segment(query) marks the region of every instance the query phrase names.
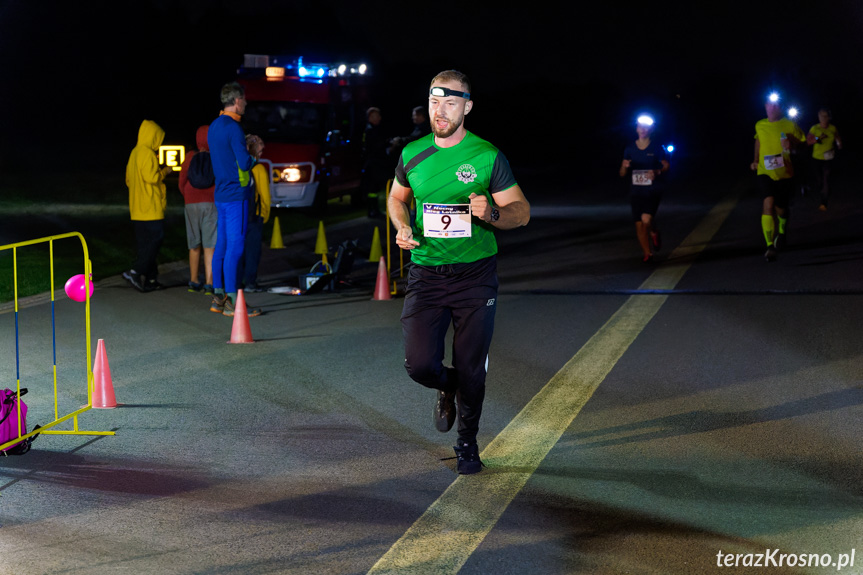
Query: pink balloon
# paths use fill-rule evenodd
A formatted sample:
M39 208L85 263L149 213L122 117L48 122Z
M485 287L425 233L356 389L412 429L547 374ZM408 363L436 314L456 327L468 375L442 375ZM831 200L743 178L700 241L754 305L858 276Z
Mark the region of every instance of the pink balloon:
M86 300L85 289L85 274L77 274L68 279L65 285L65 291L69 298L78 302L83 302ZM89 294L92 298L94 287L91 279L89 286Z

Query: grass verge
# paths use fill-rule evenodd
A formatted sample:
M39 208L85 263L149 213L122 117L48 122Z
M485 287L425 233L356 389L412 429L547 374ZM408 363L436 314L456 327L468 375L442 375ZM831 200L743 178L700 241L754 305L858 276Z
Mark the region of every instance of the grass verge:
M135 238L127 207L127 193L121 180L93 175L66 178L72 183L62 190L30 188L26 179L5 183L0 190L0 214L4 215L4 225L0 237L0 246L71 232L79 232L84 236L92 263L94 281L117 275L130 267L135 256ZM265 242L269 243L272 236L274 220L278 216L282 235L287 236L300 231L316 229L320 220L327 226L364 216L366 210L352 207L346 197L329 201L326 215L319 216L305 210L289 209L274 209L264 231ZM51 277L48 243L17 248L17 298L50 291ZM188 260L188 256L182 200L175 182L168 180L168 209L165 220L165 239L159 254L159 264ZM77 238L54 241L54 290L61 290L69 277L84 272L83 251ZM0 250L0 302L12 301L15 296L15 271L12 249Z

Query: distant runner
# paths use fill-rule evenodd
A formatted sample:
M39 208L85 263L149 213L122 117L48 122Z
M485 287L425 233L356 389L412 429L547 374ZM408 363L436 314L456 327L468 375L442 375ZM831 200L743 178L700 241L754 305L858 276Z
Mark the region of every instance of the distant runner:
M654 122L651 116L643 115L638 118L636 128L638 139L624 149L624 157L619 170L620 177L631 176L630 196L633 219L639 244L643 252L643 261L647 263L652 261L654 251L661 249L661 237L655 221L655 216L658 209L664 187L664 175L670 168L666 153L662 146L651 141Z
M786 240L788 210L793 187L793 167L790 154L792 147L798 145L805 140L805 136L797 124L784 116L779 103L781 98L774 92L769 95L765 103L767 118L758 121L755 126L754 160L750 166L751 170L756 171L758 186L763 199L761 225L767 247L764 257L769 262L776 261L777 249L784 247Z
M818 112L819 123L812 126L807 137L807 144L812 145L812 163L817 188L820 194L821 200L819 210L826 211L829 197L829 183L832 165L837 149L841 151L842 145L837 128L831 122L831 114L829 108L821 108Z

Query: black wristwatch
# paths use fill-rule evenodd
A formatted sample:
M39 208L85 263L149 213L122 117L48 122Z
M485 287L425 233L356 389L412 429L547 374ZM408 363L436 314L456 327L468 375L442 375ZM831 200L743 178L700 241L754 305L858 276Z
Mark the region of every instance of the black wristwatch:
M493 207L491 210L490 222L497 222L500 216L500 213L498 209Z

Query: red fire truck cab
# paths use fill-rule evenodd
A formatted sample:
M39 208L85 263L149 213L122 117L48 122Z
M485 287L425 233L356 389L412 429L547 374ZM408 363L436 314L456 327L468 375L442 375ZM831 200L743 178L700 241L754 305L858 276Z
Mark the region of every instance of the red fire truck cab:
M247 104L243 119L245 132L260 136L266 142L262 160L270 164L272 175L271 195L273 207L312 207L324 209L329 198L350 194L357 204L362 168L362 138L366 123L366 110L370 104L371 83L364 64L304 64L303 59L280 56L245 55L243 67L238 70L238 82L244 86Z

